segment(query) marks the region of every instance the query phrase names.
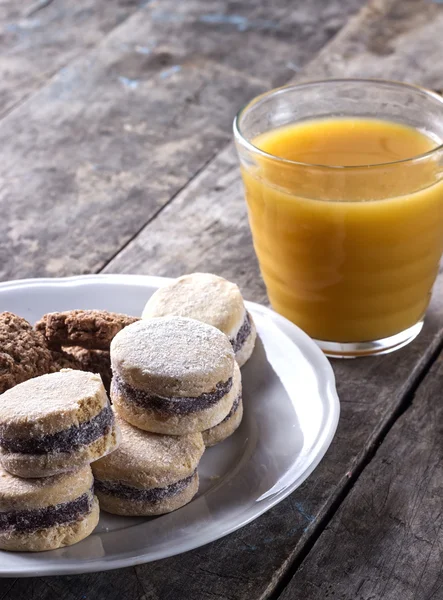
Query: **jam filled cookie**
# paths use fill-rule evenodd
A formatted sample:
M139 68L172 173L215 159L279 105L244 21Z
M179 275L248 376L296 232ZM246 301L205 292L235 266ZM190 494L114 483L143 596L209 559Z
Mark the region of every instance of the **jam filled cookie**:
M183 436L168 436L145 432L116 417L122 433L122 442L117 451L93 463L92 467L95 479L95 488L101 508L113 514L135 516L152 516L167 513L182 507L194 497L198 489L198 480L197 467L205 447L200 432Z
M232 409L222 422L215 426L202 432L203 440L206 447L211 447L223 441L233 434L240 425L243 415L243 405L241 396L241 392L235 400Z
M112 339L118 332L128 325L140 319L137 318L101 310L70 310L72 311L48 313L35 325L36 330L44 335L49 346L54 349L59 349L63 346L79 346L90 349L108 350Z
M111 398L117 412L132 425L151 432L175 435L200 432L220 423L229 413L241 387L241 376L228 338L215 328L195 320L179 317L168 317L143 320L126 327L114 338L111 345L111 360L113 375L111 386Z
M143 312L142 318L162 317L173 315L192 318L214 326L229 337L239 366L243 366L252 354L256 337L256 329L251 316L246 310L243 298L237 285L215 275L202 273L195 273L180 277L169 284L157 290L147 303Z
M4 393L1 397L0 408L0 462L7 471L21 477L44 477L75 469L96 460L112 451L117 447L120 438L111 407L100 377L95 374L72 370L67 370L35 378L21 384Z
M49 373L52 363L52 357L44 337L38 332L34 331L31 325L24 319L10 312L2 312L0 316L0 394L20 383L34 377Z
M55 476L37 479L24 479L13 476L0 467L0 549L12 551L47 551L74 544L89 536L99 521L99 505L93 491L93 479L91 468L87 466L75 471Z

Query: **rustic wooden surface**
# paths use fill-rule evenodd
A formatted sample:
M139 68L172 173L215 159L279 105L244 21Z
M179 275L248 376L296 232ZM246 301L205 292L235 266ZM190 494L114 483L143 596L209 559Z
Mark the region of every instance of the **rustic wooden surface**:
M43 88L0 121L0 201L2 208L0 227L0 277L4 279L40 275L55 275L98 270L108 261L230 141L233 115L250 97L293 74L296 65L304 64L344 23L347 15L360 7L364 0L334 0L325 12L322 0L301 3L295 11L292 0L277 0L271 3L236 2L233 8L228 0L195 0L178 3L174 0L157 0L140 9L96 46L62 69Z
M406 411L394 425L372 461L368 466L282 595L280 600L322 600L333 597L337 600L365 600L383 598L394 600L438 599L443 597L442 544L443 514L442 509L443 485L443 404L440 399L443 382L443 357L441 353Z
M95 271L174 275L195 270L211 270L239 282L248 299L267 302L253 252L230 130L232 117L243 102L260 91L295 77L374 76L414 81L436 89L443 89L443 6L424 0L377 0L367 3L358 0L249 2L156 0L139 6L132 2L107 3L88 21L91 43L77 33L73 16L62 21L75 45L59 45L53 62L48 53L35 80L27 79L28 87L0 82L11 105L0 123L0 207L0 278L58 275ZM442 366L431 367L443 346L443 280L440 276L424 331L411 346L383 358L333 362L343 409L337 435L324 460L305 484L285 501L242 530L201 549L160 562L103 574L0 581L0 600L34 598L160 600L221 598L231 600L338 598L355 599L439 598L438 560L439 494L442 484L439 469L439 410L432 405L442 376ZM0 18L5 24L17 18L15 4L4 1ZM42 18L48 9L63 14L63 3L55 1L33 15ZM35 51L52 36L49 28L34 39ZM17 47L24 66L34 50ZM123 23L106 35L113 17ZM11 70L19 83L21 67ZM7 56L2 55L0 70L8 64ZM436 531L425 518L430 511ZM78 17L81 5L70 7ZM57 45L65 37L57 30Z
M140 6L138 0L123 0L110 2L106 0L77 0L73 2L69 0L28 0L23 2L2 1L0 5L0 118L27 98L61 68L88 49L98 44L108 33L122 22Z

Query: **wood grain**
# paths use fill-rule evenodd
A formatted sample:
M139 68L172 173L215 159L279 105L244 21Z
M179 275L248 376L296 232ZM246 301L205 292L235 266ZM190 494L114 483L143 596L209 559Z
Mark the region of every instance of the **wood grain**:
M113 29L139 8L139 0L122 0L110 2L106 0L58 0L49 2L4 0L0 5L0 118L38 89L57 71L82 53L98 43Z
M201 271L212 271L228 278L235 278L247 298L258 302L267 303L266 293L253 249L238 166L238 161L234 146L230 144L170 204L106 267L105 272L133 272L152 275L177 276L186 272Z
M293 569L309 547L314 531L322 526L348 489L349 483L362 468L411 395L441 344L443 309L443 279L438 279L433 302L423 333L412 345L392 355L376 359L361 359L352 363L335 361L334 365L342 407L341 419L336 438L326 457L310 479L286 501L246 528L211 546L155 565L136 568L149 598L171 600L186 584L186 598L193 598L200 591L202 598L267 598L276 591L275 583ZM203 270L214 271L237 281L249 299L265 301L265 293L253 252L234 149L230 145L181 193L105 269L110 272L138 272L176 276L183 271ZM361 12L299 77L312 78L334 75L333 66L337 65L337 75L346 75L347 64L354 74L353 60L360 62L365 55L366 67L359 74L370 76L372 64L385 59L362 45L355 51L356 38L373 39L367 29L376 31L378 39L388 37L395 48L397 43L410 50L401 54L402 68L387 54L386 77L398 78L395 72L408 73L409 79L436 87L442 87L442 76L428 77L426 56L415 50L413 33L398 33L398 40L392 33L392 22L385 16L398 10L399 2L376 2ZM409 16L421 38L421 28L428 30L439 23L441 9L408 3ZM443 52L443 40L433 36L439 52ZM177 574L172 581L164 582L171 571ZM199 564L199 575L195 575L194 564ZM327 64L327 73L322 71L323 63Z
M396 423L371 463L366 469L332 521L313 548L308 558L282 595L281 600L336 598L342 600L368 600L373 598L395 600L428 600L442 598L443 587L441 531L443 527L441 504L443 492L443 404L440 399L443 382L443 356L441 355L414 398L412 405Z
M440 300L442 284L440 280L435 301L423 333L411 346L387 357L334 363L342 405L342 416L337 436L327 456L307 482L285 501L247 527L213 544L178 557L114 573L18 581L5 594L7 600L35 597L88 598L121 598L123 593L138 600L213 599L255 600L268 598L279 591L279 583L303 554L314 534L319 533L353 480L414 391L440 344L443 306ZM187 177L194 180L168 204L174 189L178 191L185 176L174 186L169 186L157 208L162 209L146 228L105 270L133 271L166 274L196 270L213 270L238 281L248 297L259 301L265 299L252 249L233 149L229 146L213 159L206 145ZM364 44L359 54L354 52L356 31L371 27L383 32L385 17L400 2L374 3L350 24L329 47L341 72L343 61L352 70L354 56L364 54ZM93 217L96 207L88 211L96 190L84 195L85 209L77 212L78 261L52 263L53 274L64 273L98 264L108 255L114 242L102 254L84 258L90 246L82 241L81 224L89 234L92 228L84 221ZM47 272L45 262L53 250L44 247L41 264L35 263L39 250L23 249L26 266L14 265L11 272L28 272L37 264L40 272ZM263 85L262 75L258 82L243 74L239 62L234 67L227 50L218 68L222 72L236 74L240 85ZM105 223L103 234L96 221L94 231L99 245L124 219L118 201L110 205L115 213L114 223ZM427 65L414 62L414 42L410 35L410 54L401 54L413 70L410 75L420 82ZM68 95L69 106L83 107L79 114L83 118L84 106L92 98L97 114L101 115L95 96ZM406 4L417 27L427 27L439 17L425 8L428 21L420 24L411 2ZM300 76L320 72L327 50ZM99 197L104 207L109 206L108 194L113 194L114 183ZM373 61L384 59L370 51L366 60L368 71ZM179 88L189 84L186 77L167 93L181 93ZM181 159L189 162L194 155L187 145ZM129 238L134 229L132 224L115 245ZM110 126L109 108L105 106L103 112L105 125ZM162 152L157 164L165 165L170 155ZM67 228L63 226L54 240L56 250L60 248L58 239ZM109 69L97 69L91 89L102 71L108 76ZM393 35L387 33L394 46L403 34ZM66 253L70 256L73 241L68 235ZM45 148L38 146L43 162L48 160ZM141 149L138 145L127 163L135 160ZM82 135L95 125L90 116ZM140 226L140 209L135 202L135 218ZM219 65L218 61L205 57L203 64ZM217 148L212 145L213 155L227 142L224 137ZM223 25L230 31L239 27L231 22ZM115 88L105 88L106 96L114 96ZM202 113L195 109L192 116L195 123ZM198 175L199 166L206 162L209 166ZM443 82L434 76L435 87L442 87ZM154 213L143 212L143 218L152 219ZM217 131L224 131L223 114ZM37 187L37 197L41 203L42 193ZM101 149L98 144L91 149L96 153ZM89 89L82 78L81 88ZM425 7L417 1L417 11ZM391 75L395 76L395 67L392 62ZM137 81L125 74L130 82Z
M239 104L267 85L279 82L308 60L362 2L351 0L331 2L326 10L322 1L308 3L277 2L251 7L245 2L200 3L202 18L195 16L198 37L193 30L193 20L173 27L175 3L160 3L170 7L169 16L138 16L122 26L97 49L64 70L44 89L0 124L0 138L8 142L4 170L0 254L0 276L4 278L44 274L66 274L96 269L128 239L203 166L230 136L231 119ZM266 514L259 522L261 536L256 540L257 530L244 529L242 546L249 552L247 564L235 537L199 550L203 567L175 564L174 560L137 569L126 569L104 574L2 581L1 600L59 597L63 600L96 598L121 599L185 598L242 597L245 590L254 595L272 584L272 570L262 574L259 558L269 538L284 540L283 556L287 555L293 543L285 528L285 506L280 507L280 521ZM299 63L282 64L283 43L277 40L281 28L291 17L293 28L285 34L285 54ZM265 33L262 21L284 6L280 25ZM304 529L310 517L296 503L291 508L299 523L296 528ZM228 542L232 558L224 554L219 577L217 551L224 553ZM189 27L191 48L181 43L183 28ZM252 26L237 17L248 12L249 23L255 10ZM233 575L224 576L227 564L234 565ZM281 565L281 555L275 555L275 569ZM241 570L235 563L236 554L243 560ZM159 578L148 579L160 567ZM207 49L192 49L204 43ZM148 10L159 10L156 2ZM253 576L261 576L257 587ZM163 568L170 565L165 579ZM243 571L248 563L252 573ZM199 5L188 1L187 8ZM235 591L237 580L243 584Z
M390 425L426 369L442 338L443 308L443 278L437 282L433 301L424 330L418 339L407 348L385 357L333 362L341 404L341 417L336 437L325 458L308 481L288 499L248 527L206 548L156 564L154 571L150 565L136 568L146 590L156 599L172 599L186 583L190 599L201 590L202 598L210 598L213 591L225 598L266 598L274 589L275 582L303 555L315 530L336 504ZM200 176L169 205L134 243L106 270L148 273L174 276L185 271L199 270L216 272L238 282L247 298L266 303L265 292L253 253L234 149L230 147L222 152ZM171 582L167 575L172 570L182 573ZM196 562L199 566L198 578L193 572ZM234 592L228 585L235 581Z
M0 206L3 214L0 223L0 279L42 275L52 276L95 271L108 261L230 140L233 116L242 104L275 81L280 72L285 78L292 71L284 61L291 55L299 62L306 62L364 0L334 0L325 12L322 0L299 4L295 11L291 0L264 3L194 0L182 4L171 0L158 0L148 4L111 33L102 43L60 71L50 83L0 122Z
M436 90L442 87L441 57L442 53L443 4L426 0L372 0L363 11L357 20L351 21L345 32L341 32L327 52L322 51L310 65L308 71L301 74L301 78L317 79L335 77L367 77L400 80L415 83Z

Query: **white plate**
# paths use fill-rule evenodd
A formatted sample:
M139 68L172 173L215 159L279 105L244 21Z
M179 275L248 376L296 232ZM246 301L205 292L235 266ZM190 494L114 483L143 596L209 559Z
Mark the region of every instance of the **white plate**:
M247 524L289 495L310 475L325 453L333 438L339 417L339 403L335 388L333 372L327 360L311 339L293 324L269 309L253 303L247 303L256 323L259 337L252 357L242 370L243 379L244 417L239 430L229 439L205 452L199 468L201 483L199 495L188 505L173 513L152 519L114 517L103 512L98 527L89 538L73 546L54 551L33 554L0 552L0 576L32 576L94 572L134 565L167 557L201 546L224 536ZM98 308L139 316L147 300L154 291L170 280L162 278L127 275L93 275L63 279L39 279L0 283L0 312L7 310L23 316L33 323L44 313L79 308L89 309Z

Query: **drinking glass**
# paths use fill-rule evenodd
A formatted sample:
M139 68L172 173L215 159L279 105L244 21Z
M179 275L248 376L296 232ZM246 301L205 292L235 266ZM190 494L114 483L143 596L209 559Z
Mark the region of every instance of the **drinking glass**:
M254 245L269 298L274 309L305 330L329 356L347 357L390 352L407 344L420 333L443 250L443 98L436 93L411 85L391 81L350 79L312 82L291 85L268 92L256 98L240 111L234 122L234 134L239 157ZM413 127L434 140L432 149L418 156L386 163L353 166L312 164L295 161L263 151L256 139L279 128L305 121L332 119L376 119Z

